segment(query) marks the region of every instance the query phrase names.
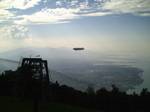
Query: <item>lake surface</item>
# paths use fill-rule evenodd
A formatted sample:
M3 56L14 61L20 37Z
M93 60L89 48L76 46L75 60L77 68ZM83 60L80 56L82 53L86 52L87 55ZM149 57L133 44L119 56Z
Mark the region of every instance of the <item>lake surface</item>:
M128 65L134 67L139 68L143 70L143 73L141 74L141 78L144 80L143 83L142 83L139 85L134 88L136 89L130 90L129 89L129 93L135 91L139 93L142 89L143 88L148 88L150 91L150 57L146 52L145 54L143 53L133 54L135 53L126 53L128 54L119 55L113 54L115 55L109 55L107 60L110 60L110 63L112 60L113 64Z

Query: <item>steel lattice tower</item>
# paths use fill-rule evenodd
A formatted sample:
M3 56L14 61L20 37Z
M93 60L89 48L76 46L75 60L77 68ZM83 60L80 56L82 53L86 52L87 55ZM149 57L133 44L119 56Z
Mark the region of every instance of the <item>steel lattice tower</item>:
M31 90L34 91L30 94L32 94L32 97L38 97L43 99L41 100L46 99L47 96L49 92L48 93L49 81L49 77L48 64L46 60L42 60L42 58L24 58L22 59L21 68L23 69L24 75L24 79L25 83L28 83L28 81L33 80L30 82L33 82L29 85L31 85L33 89ZM29 90L28 92L30 92Z

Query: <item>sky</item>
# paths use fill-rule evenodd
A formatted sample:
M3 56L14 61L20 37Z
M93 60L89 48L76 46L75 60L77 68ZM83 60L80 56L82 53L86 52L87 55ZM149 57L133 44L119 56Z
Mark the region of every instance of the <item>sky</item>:
M84 47L89 50L107 52L138 52L150 55L149 52L150 46L149 41L150 43L150 0L0 0L0 52L23 47L45 47L58 48L62 47L66 48L79 47Z

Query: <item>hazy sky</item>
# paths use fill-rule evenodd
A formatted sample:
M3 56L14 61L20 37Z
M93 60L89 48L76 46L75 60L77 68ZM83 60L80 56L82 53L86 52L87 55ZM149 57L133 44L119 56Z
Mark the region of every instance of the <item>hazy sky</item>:
M0 0L0 52L16 48L32 46L33 47L51 47L55 48L62 47L66 47L70 48L75 47L85 47L88 49L98 51L115 51L120 52L124 51L133 52L139 52L148 53L150 46L149 41L150 43L150 0Z

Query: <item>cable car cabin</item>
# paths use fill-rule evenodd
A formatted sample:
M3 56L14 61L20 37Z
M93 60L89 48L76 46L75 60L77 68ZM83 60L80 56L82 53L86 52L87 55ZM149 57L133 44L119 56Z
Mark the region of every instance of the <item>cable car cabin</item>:
M73 50L77 51L84 50L84 48L73 48Z

